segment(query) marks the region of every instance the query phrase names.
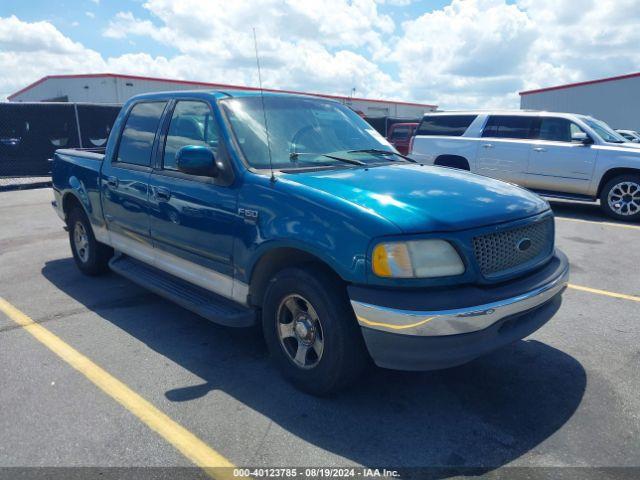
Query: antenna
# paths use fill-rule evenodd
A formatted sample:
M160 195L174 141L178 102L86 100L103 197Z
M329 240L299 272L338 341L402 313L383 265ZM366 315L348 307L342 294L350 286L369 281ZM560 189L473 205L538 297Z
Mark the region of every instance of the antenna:
M264 92L262 84L260 63L258 51L258 47L255 27L252 28L253 31L254 43L259 82L260 91L263 114L266 136L269 159L269 163L271 172L271 181L275 182L276 179L274 173L272 161L272 157L269 132L265 105L264 98Z

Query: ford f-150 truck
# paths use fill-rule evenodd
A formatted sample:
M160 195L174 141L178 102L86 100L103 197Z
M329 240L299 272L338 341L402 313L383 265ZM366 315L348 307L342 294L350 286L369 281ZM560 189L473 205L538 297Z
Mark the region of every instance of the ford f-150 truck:
M53 161L54 208L67 225L73 257L80 271L93 276L109 269L221 325L244 327L261 324L268 348L284 375L298 387L313 394L325 394L351 383L370 361L391 369L428 370L459 365L531 334L551 318L559 307L569 274L568 259L554 247L554 218L546 201L522 188L459 170L425 166L399 154L356 113L334 101L312 97L279 94L200 92L142 94L127 101L116 121L103 153L59 149Z

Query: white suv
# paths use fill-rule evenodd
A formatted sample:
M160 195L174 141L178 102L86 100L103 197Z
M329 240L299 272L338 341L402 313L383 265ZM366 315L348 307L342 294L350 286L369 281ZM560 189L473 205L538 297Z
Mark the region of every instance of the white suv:
M603 122L588 116L562 113L519 111L502 112L440 112L426 114L417 129L410 148L410 156L421 163L458 168L521 185L549 197L596 201L600 199L602 208L608 215L621 220L640 221L640 144L630 143Z

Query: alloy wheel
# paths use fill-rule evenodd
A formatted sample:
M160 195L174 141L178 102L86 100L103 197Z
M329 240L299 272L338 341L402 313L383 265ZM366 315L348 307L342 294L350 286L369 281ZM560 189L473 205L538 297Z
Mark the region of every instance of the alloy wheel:
M277 311L277 332L280 343L290 361L300 368L305 369L313 368L320 362L324 349L324 335L320 319L312 305L303 297L297 294L290 294L281 301Z
M610 190L607 198L608 204L612 211L619 215L625 216L634 215L640 212L640 186L638 183L630 181L624 181L613 186Z
M78 221L74 227L74 234L73 234L75 249L78 256L83 263L87 262L89 258L89 241L87 233L85 228L83 224Z

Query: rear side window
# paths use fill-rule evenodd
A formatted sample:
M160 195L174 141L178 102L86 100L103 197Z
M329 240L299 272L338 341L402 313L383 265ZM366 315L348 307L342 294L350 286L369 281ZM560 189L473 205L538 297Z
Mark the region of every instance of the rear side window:
M392 132L391 139L405 139L409 137L410 136L411 128L409 127L396 127L398 128L394 128Z
M424 117L417 130L415 135L434 136L462 136L471 124L477 117L477 115L435 115Z
M143 102L135 105L130 112L123 130L118 151L117 161L124 163L145 166L149 166L151 157L152 149L155 137L166 102Z
M528 139L532 138L532 133L534 129L536 117L516 116L503 116L496 115L490 116L481 136L486 137L516 139Z

